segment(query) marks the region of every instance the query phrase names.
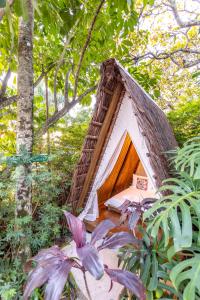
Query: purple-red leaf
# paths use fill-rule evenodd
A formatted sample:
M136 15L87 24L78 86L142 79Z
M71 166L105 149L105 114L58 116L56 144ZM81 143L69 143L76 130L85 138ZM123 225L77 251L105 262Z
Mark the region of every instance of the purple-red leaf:
M130 214L128 223L130 230L134 230L134 229L138 222L141 216L142 212L140 209L136 209L132 212L130 213L132 214Z
M122 212L120 213L122 213L126 212L128 208L131 204L131 201L129 200L125 200L125 202L120 206L119 207L118 209Z
M108 292L110 292L112 290L113 286L113 281L111 279L110 287Z
M90 244L86 244L85 246L81 248L77 248L77 253L81 261L84 268L92 275L98 280L99 279L103 276L104 272L104 268L103 263L100 258L98 252L95 247Z
M60 249L59 247L55 245L50 248L46 249L44 249L38 252L39 253L30 260L32 260L38 262L46 260L50 258L56 257L57 258L63 259L64 260L66 258L64 254Z
M30 273L28 277L24 292L23 299L26 300L29 298L35 288L37 288L41 286L48 280L49 276L57 270L57 268L59 268L61 262L60 260L54 257L52 258L48 258L47 260L39 262L37 267L32 271Z
M48 280L52 273L55 273L56 271L62 264L66 259L66 257L62 251L60 250L58 246L53 246L53 247L39 251L39 252L36 256L29 260L29 264L32 260L33 261L37 262L37 266L30 272L28 277L24 292L24 300L27 300L35 288L37 288L43 285Z
M35 288L37 288L43 285L48 279L49 274L41 267L39 265L37 268L32 271L27 281L24 292L23 297L24 300L27 300L31 295Z
M60 298L61 296L66 282L70 271L73 265L73 260L71 259L66 259L61 265L54 273L50 278L46 287L45 292L45 300L60 300Z
M129 290L140 300L144 300L146 299L144 286L143 285L139 278L134 274L128 271L121 270L115 269L111 269L105 268L105 272L108 274L112 281L113 281L117 282L121 284Z
M120 224L124 224L127 219L129 216L130 215L126 212L122 213L121 212L120 223Z
M86 232L84 223L78 218L74 216L70 213L65 211L64 213L67 220L68 225L71 232L73 236L73 240L75 241L76 245L78 248L83 247L86 243Z
M96 227L92 233L91 238L91 244L93 245L99 240L106 236L106 235L109 231L115 227L115 225L112 221L108 220L105 220L103 221Z
M102 244L98 248L98 250L101 250L106 248L110 249L114 249L122 247L127 244L132 244L136 246L140 245L138 240L134 238L133 234L126 232L119 232L112 235L112 236L105 239Z

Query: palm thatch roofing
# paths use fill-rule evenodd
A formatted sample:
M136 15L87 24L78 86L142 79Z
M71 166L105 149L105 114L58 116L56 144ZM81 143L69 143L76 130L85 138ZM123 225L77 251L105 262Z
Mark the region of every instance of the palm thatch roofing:
M102 64L101 69L101 79L98 88L95 108L83 146L80 159L75 170L70 194L67 201L72 204L74 211L79 207L83 207L86 202L99 165L114 125L125 92L127 92L132 100L135 115L139 126L148 149L146 154L149 158L154 174L154 180L158 189L161 185L163 180L169 177L169 163L165 152L178 146L170 126L163 111L158 106L143 89L115 59L109 59Z

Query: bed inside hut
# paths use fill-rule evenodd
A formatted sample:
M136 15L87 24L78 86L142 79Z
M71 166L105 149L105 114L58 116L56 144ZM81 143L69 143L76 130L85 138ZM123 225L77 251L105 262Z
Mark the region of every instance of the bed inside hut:
M117 226L120 220L120 212L119 207L127 200L136 202L140 202L142 199L155 197L155 192L151 185L147 175L140 159L128 133L127 134L125 140L115 164L110 174L101 186L97 191L98 200L99 216L95 221L85 221L86 225L88 231L93 231L96 226L100 222L105 219L109 219L113 221ZM127 224L116 227L116 231L123 230L128 230Z

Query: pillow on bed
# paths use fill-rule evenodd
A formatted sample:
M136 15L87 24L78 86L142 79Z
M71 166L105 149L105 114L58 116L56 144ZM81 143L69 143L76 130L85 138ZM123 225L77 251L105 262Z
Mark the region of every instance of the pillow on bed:
M140 190L146 190L144 191L148 190L148 178L144 176L140 176L135 174L133 174L133 179L132 186L135 187Z
M106 201L104 204L105 206L110 207L108 206L112 207L117 208L121 206L121 205L125 203L124 202L128 200L131 201L140 202L138 201L142 200L142 196L137 194L133 196L125 195L120 197L117 195L116 195L117 197L114 196Z
M111 198L107 200L104 204L105 206L109 206L117 208L121 206L125 201L124 199L119 199Z

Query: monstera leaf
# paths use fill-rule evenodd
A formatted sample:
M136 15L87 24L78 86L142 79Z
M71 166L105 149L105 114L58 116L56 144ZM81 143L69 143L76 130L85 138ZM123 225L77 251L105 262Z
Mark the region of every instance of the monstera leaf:
M200 137L196 137L191 139L185 143L183 148L179 149L176 150L176 157L174 161L175 165L175 168L179 171L183 172L184 171L188 172L191 177L194 177L194 179L200 179Z
M177 290L183 289L183 300L192 300L199 299L200 295L200 254L196 254L193 258L185 260L181 262L172 269L170 276L170 278Z
M158 235L159 228L164 233L165 247L169 244L170 237L173 238L175 252L179 251L184 248L190 247L192 243L193 234L192 225L192 219L193 217L199 221L196 223L200 225L200 189L197 190L193 181L188 176L185 172L180 179L175 178L169 179L164 182L164 186L159 191L166 191L170 192L170 194L161 198L152 208L145 212L144 217L145 219L150 218L153 216L152 221L149 225L147 229L151 232L151 234L155 239ZM198 244L200 241L200 226L198 226Z

